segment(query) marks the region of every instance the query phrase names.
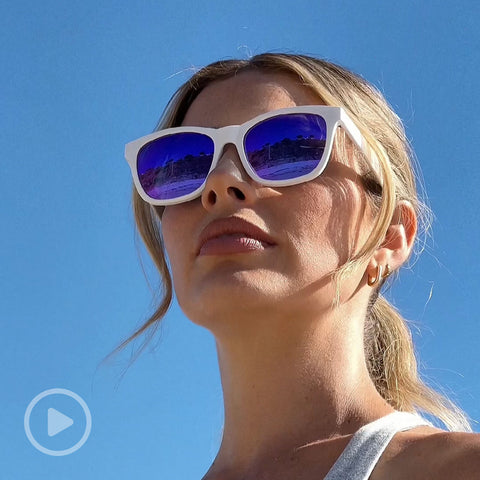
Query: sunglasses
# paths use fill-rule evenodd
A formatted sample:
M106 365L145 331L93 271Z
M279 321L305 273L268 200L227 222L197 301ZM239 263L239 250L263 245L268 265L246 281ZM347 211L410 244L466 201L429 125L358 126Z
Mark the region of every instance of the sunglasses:
M216 166L226 144L235 144L244 169L251 178L262 185L274 187L289 186L312 180L319 176L328 164L337 127L342 127L353 142L370 161L370 165L381 179L381 172L377 157L367 144L362 134L342 107L323 106L301 106L276 110L260 115L241 125L226 126L219 129L190 126L167 128L148 135L127 144L125 148L125 157L130 166L135 186L141 198L152 205L165 206L187 202L200 196L205 186L208 175Z

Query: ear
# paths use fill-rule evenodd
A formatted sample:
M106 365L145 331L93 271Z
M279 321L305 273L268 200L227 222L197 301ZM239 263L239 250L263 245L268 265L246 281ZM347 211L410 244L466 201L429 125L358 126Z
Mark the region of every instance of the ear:
M370 276L374 277L378 265L385 267L388 263L391 271L396 270L408 259L412 250L417 231L417 218L414 207L409 201L403 200L398 203L396 207L389 227L386 233L384 241L375 252L367 267L367 273L371 271Z

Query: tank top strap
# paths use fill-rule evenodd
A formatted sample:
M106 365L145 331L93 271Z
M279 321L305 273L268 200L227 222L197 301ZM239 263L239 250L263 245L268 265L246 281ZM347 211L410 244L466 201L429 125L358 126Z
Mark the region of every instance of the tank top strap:
M414 413L395 411L387 415L361 427L354 435L342 453L323 480L367 480L385 449L392 438L397 432L405 431L422 425L433 426L431 423L419 415Z

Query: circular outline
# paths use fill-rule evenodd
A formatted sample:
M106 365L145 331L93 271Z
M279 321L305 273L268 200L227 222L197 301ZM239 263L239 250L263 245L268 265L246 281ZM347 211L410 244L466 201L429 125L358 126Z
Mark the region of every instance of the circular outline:
M78 450L86 441L90 435L92 424L92 420L90 411L85 401L77 394L67 389L59 388L53 388L42 392L32 399L25 412L24 419L24 427L26 435L31 444L42 453L53 456L62 456L70 454ZM68 449L62 450L53 450L43 447L34 437L31 431L29 423L32 410L39 401L45 397L54 394L60 394L68 396L77 401L83 409L86 419L86 427L82 438L74 445Z

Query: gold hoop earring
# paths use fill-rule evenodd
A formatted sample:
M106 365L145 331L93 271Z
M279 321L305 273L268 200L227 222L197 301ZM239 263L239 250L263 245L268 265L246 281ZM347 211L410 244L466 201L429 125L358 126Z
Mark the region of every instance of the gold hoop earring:
M368 275L367 276L367 282L369 286L373 286L377 284L382 277L382 273L383 267L382 265L378 264L376 268L376 273L374 278L373 276L373 278Z

